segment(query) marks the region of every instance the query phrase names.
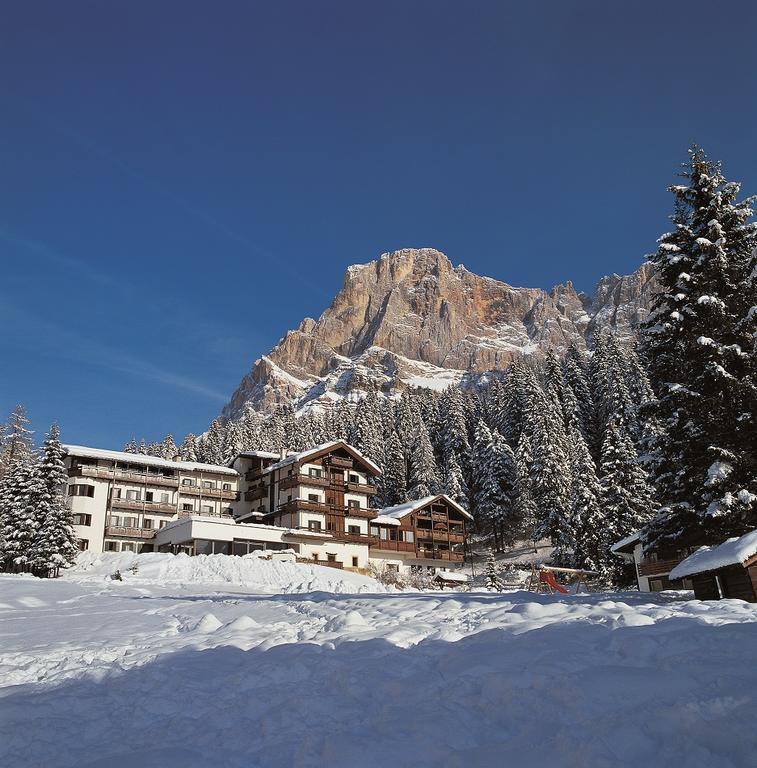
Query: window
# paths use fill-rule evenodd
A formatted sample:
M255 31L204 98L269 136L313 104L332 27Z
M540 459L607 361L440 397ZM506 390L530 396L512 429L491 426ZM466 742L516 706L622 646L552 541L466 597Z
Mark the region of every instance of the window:
M112 491L112 498L116 499L120 499L122 495L122 489L120 488L114 488Z
M358 475L356 474L352 474L352 472L349 476L349 482L358 484L360 483L360 479Z
M311 467L308 471L308 475L311 477L314 477L318 478L322 477L322 472L320 469Z
M210 480L205 480L203 481L202 482L202 487L208 489L216 488L215 487L215 482L209 481Z
M309 493L308 496L308 500L312 502L318 502L319 498L318 494L314 493Z
M404 541L410 543L414 542L414 535L413 531L404 531Z
M360 508L360 504L359 500L351 499L349 499L347 503L348 508Z
M146 491L145 494L145 500L150 503L153 501L154 497L154 493L151 491Z
M160 501L165 504L170 503L170 500L169 493L163 492L160 497Z
M85 551L88 550L89 546L89 540L85 539L78 539L77 542L78 549L81 551Z
M121 545L121 551L124 551L133 552L136 550L135 543L131 542L123 542Z
M336 554L327 553L327 561L330 562L336 562Z
M95 486L84 484L75 484L68 487L68 496L77 496L94 497Z
M160 520L159 523L159 529L160 529L164 528L167 523L168 522L164 520Z
M231 483L225 482L227 483L223 483L222 489L225 491L231 491Z
M182 510L185 511L193 511L193 505L190 503L183 503L182 506Z
M378 536L379 534L379 530L378 526L372 526L374 525L370 526L370 534L373 536Z
M311 520L309 521L308 522L308 529L312 531L321 531L321 521Z
M149 530L153 528L153 520L151 519L145 518L143 521L143 529L145 529Z
M387 540L388 536L388 530L385 528L381 528L380 531L380 538L383 540Z
M358 567L358 557L353 556L352 559L352 567Z
M74 516L73 521L74 525L87 526L91 526L91 514L78 514Z
M121 520L120 516L111 514L108 519L108 523L106 523L110 526L120 526L121 524Z
M359 535L361 531L360 530L360 526L356 525L349 525L348 528L348 532L351 534L355 534Z
M182 485L185 486L194 486L195 482L193 478L183 478L182 481Z
M136 490L131 489L126 491L126 498L129 500L139 500L139 492Z
M131 528L137 527L137 518L133 517L123 517L123 527L133 527Z
M204 504L202 505L201 506L201 510L203 513L207 513L209 514L213 512L213 508L212 505Z
M118 542L112 541L105 541L104 543L104 547L105 551L118 551Z

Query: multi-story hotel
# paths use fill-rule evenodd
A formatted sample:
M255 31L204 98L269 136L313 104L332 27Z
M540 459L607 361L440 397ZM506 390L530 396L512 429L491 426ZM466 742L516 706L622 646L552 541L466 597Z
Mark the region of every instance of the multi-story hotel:
M282 454L259 451L240 453L229 467L168 461L144 456L68 446L69 497L77 522L76 533L89 549L184 552L191 554L245 554L257 549L293 549L301 559L362 571L372 562L401 572L455 568L464 561L465 527L471 517L467 511L443 494L382 510L371 505L380 468L347 443L337 440L300 453Z
M97 551L153 551L155 534L172 519L197 514L216 517L232 514L232 506L238 498L239 475L232 468L206 464L167 460L145 455L66 445L66 465L69 477L68 500L74 516L74 528L81 549Z

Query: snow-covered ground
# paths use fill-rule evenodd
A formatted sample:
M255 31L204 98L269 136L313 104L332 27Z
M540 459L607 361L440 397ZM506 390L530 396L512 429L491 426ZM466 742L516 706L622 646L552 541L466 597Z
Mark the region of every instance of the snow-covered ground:
M576 766L680 766L709 768L753 765L757 741L754 724L757 665L757 606L738 601L700 602L673 595L627 593L566 597L526 593L396 592L360 576L287 563L193 562L177 557L172 565L142 557L134 574L119 560L122 582L109 579L117 559L103 558L52 582L21 576L0 576L0 764L5 768L229 766Z

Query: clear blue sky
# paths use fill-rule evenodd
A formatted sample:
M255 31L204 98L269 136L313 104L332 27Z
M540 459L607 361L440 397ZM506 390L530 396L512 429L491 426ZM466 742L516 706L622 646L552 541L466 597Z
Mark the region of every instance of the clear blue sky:
M757 4L746 2L462 2L391 0L196 2L6 0L0 32L0 410L4 416L18 400L26 404L39 433L58 418L66 440L116 448L133 434L154 438L204 429L254 360L306 315L318 316L338 289L346 266L404 246L435 246L473 270L519 285L549 287L568 278L588 290L603 273L633 271L666 227L671 202L666 190L691 141L697 141L751 192L757 192L754 145L757 138Z

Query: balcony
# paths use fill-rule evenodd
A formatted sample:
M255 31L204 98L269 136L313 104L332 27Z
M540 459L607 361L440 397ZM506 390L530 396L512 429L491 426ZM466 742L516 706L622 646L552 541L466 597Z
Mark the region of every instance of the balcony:
M328 457L324 460L324 463L327 463L334 467L345 468L353 468L353 460L350 458L344 458L337 456L332 455Z
M464 535L457 533L449 532L445 530L416 529L416 530L417 539L422 540L434 541L447 543L460 544L464 542Z
M641 560L638 566L638 571L640 576L654 576L668 573L683 560L681 557L676 559L660 560Z
M277 512L282 513L292 513L300 511L308 511L324 513L332 513L334 509L332 506L322 502L300 499L294 499L278 506Z
M377 494L377 489L373 486L368 484L353 482L347 482L345 485L345 489L350 492L369 495Z
M179 485L179 477L171 477L155 473L141 473L116 468L100 467L88 465L81 465L70 468L69 475L73 477L89 477L123 481L143 485L154 485L175 488Z
M217 512L199 512L192 510L180 510L177 514L177 518L202 517L210 517L234 520L234 517L232 514L224 512L219 513Z
M378 539L374 536L370 543L371 550L372 549L383 551L416 552L416 544L413 542L409 542L393 540Z
M453 552L449 550L419 549L417 553L418 558L441 560L446 560L458 562L462 562L465 556L461 553Z
M196 485L182 485L178 488L180 493L186 495L201 496L209 499L238 500L239 496L239 492L232 489L227 490L216 488L209 488Z
M139 500L124 498L114 498L111 498L110 505L112 509L121 509L141 511L148 513L163 513L172 514L176 512L176 505L171 503Z
M329 478L322 476L315 476L304 474L292 474L294 475L283 477L279 483L279 489L284 490L301 485L307 485L313 487L328 487L332 484Z
M261 485L251 489L245 492L244 497L245 501L252 502L261 499L265 498L268 490L266 486Z
M105 530L105 536L124 537L132 538L149 539L154 537L157 529L148 528L130 527L106 525Z

